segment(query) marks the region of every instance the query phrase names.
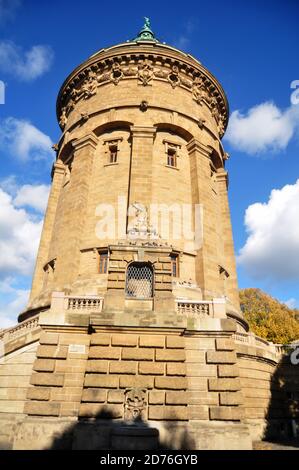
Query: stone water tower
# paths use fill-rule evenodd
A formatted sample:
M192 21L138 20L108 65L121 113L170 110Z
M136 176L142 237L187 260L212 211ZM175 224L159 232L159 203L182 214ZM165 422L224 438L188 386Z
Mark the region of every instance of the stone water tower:
M14 441L14 448L36 448L36 435L40 432L39 446L43 448L52 446L54 437L73 424L72 448L117 448L121 442L153 447L159 444L171 448L251 448L247 418L256 416L246 412L240 381L240 358L252 356L248 376L265 355L256 353L257 348L237 353L237 340L249 343L248 328L240 310L228 197L228 179L225 167L228 156L221 142L228 122L228 105L223 89L213 75L196 58L157 40L147 19L136 39L98 51L76 68L63 83L57 99L57 113L62 135L56 147L57 156L52 173L52 185L39 248L29 304L19 318L21 325L33 325L30 338L34 360L28 380L19 435ZM132 431L135 436L133 440L123 440ZM134 425L126 435L127 422Z

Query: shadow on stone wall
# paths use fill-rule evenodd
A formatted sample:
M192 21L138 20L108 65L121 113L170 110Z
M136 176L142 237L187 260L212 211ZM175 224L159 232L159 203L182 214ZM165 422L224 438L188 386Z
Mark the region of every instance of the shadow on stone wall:
M264 440L283 444L289 444L295 447L299 447L299 365L292 365L290 358L290 354L286 354L278 364L274 374L271 379L271 397L266 416L267 425L264 436Z
M150 450L189 450L194 449L194 441L187 431L186 424L178 424L170 421L164 428L162 437L158 429L150 427L147 423L141 420L137 420L131 422L114 419L110 412L103 409L96 417L91 420L85 419L80 420L69 426L61 435L55 436L51 448L46 450Z

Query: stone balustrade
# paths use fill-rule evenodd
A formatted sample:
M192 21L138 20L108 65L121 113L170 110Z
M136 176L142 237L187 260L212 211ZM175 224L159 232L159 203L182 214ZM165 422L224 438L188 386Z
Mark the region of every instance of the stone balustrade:
M183 315L188 317L190 316L192 317L197 316L199 317L204 316L208 316L210 313L210 307L209 302L205 301L181 300L176 299L177 312Z
M33 317L20 323L13 327L4 330L0 332L0 340L6 342L19 337L26 333L30 332L32 330L37 328L39 323L39 315L37 315Z
M68 310L83 311L94 311L101 312L103 307L103 298L101 297L83 297L73 296L71 297L67 297L68 301L67 304L67 308Z

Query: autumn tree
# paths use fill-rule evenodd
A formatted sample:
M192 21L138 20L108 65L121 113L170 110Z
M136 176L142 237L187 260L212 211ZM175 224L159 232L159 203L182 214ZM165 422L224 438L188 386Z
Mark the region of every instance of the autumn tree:
M299 339L299 331L298 310L289 308L284 304L273 298L259 289L253 288L240 290L240 302L242 311L249 324L251 330L257 335L265 339L274 343L286 344Z

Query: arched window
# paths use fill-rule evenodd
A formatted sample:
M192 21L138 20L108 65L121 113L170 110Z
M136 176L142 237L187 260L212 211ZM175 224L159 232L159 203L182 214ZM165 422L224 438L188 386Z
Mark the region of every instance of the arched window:
M147 299L153 297L153 271L152 266L148 263L134 262L129 265L127 269L126 280L126 296L132 298Z

